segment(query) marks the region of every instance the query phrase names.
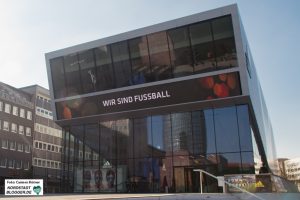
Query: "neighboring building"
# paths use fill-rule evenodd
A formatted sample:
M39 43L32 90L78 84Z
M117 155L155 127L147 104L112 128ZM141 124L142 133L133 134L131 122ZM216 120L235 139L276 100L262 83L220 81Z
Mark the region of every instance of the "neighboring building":
M32 96L20 90L0 82L0 138L1 142L0 155L0 192L4 192L4 180L8 178L32 178L32 138L34 127L34 119L35 115L34 110L34 106Z
M63 129L63 146L61 187L63 192L163 192L167 190L173 192L199 192L199 174L193 169L202 169L219 176L227 174L254 174L256 168L264 172L271 172L276 168L276 154L272 129L261 88L236 5L221 8L189 16L64 49L46 54L46 61L55 120ZM218 191L217 182L206 177L205 186L207 191L214 192Z
M49 193L54 192L60 192L60 184L59 186L61 175L61 161L62 139L62 133L61 129L53 120L53 116L51 107L50 102L50 97L49 90L37 85L25 87L20 89L21 90L31 94L34 101L35 111L33 139L33 154L32 158L33 172L33 177L43 179L45 184L45 192Z
M284 162L285 170L285 174L287 179L293 182L297 185L299 192L300 190L300 158L295 158L293 159L285 160Z
M290 160L286 158L279 158L277 159L278 167L277 172L276 174L287 179L286 169L285 165L285 161Z

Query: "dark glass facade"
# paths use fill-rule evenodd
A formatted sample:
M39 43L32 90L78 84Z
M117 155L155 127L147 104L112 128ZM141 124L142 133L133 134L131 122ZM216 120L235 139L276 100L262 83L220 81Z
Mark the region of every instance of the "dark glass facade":
M60 98L99 91L163 80L223 69L237 67L236 49L235 45L231 15L218 18L167 30L115 43L52 59L50 62L55 98Z
M137 193L180 192L199 192L200 184L200 174L193 169L202 169L217 176L223 176L229 174L254 174L263 163L269 170L264 144L268 128L258 129L259 121L252 101L247 80L247 69L245 60L242 46L236 10L229 7L229 11L212 12L211 18L201 14L176 20L69 48L46 55L48 69L57 121L63 128L64 143L61 186L64 192ZM216 192L220 189L216 180L204 175L204 191L209 192ZM205 21L199 20L204 16Z
M63 160L63 169L62 186L65 191L90 192L164 192L167 186L169 191L178 192L198 192L197 188L192 188L192 181L189 188L186 184L189 179L189 173L194 173L190 169L200 168L212 171L216 175L248 173L254 173L254 159L252 149L241 144L252 145L249 115L247 105L235 106L215 109L197 110L191 112L175 113L109 121L104 121L99 123L65 127L65 142ZM217 188L216 183L212 181L208 186L212 190Z

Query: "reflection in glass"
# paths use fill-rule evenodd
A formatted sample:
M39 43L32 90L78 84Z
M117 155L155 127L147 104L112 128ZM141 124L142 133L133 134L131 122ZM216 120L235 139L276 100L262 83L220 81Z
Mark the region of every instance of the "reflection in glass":
M186 27L181 27L183 28L179 28L172 30L168 31L169 44L171 59L173 67L173 73L174 77L178 77L185 76L189 75L193 73L192 57L192 53L190 47L190 41L189 37L188 28Z
M218 155L219 163L219 173L224 174L237 174L241 173L242 170L241 165L241 158L240 153L228 153L224 154L220 154Z
M134 174L134 180L136 184L136 192L141 193L145 193L154 191L153 190L153 175L152 162L153 162L152 158L143 158L139 159L135 159Z
M90 124L85 126L85 160L88 161L84 163L89 163L90 166L94 166L95 163L94 160L99 160L99 143L100 143L99 139L100 137L98 124Z
M151 124L151 117L147 117L149 118L137 118L133 120L134 134L134 157L136 158L151 157L152 155L152 145Z
M212 71L215 67L216 66L214 49L213 46L213 41L210 24L209 22L203 22L193 25L191 25L190 28L191 43L193 52L194 60L194 72L197 73L208 71Z
M133 158L133 137L132 124L132 120L126 119L121 119L123 120L119 120L115 121L115 128L117 139L117 158L120 159L124 159Z
M243 173L254 173L254 154L252 149L245 151L248 147L246 143L248 139L243 140L240 136L247 137L249 125L248 107L243 105L229 107L201 110L190 112L151 116L129 119L120 119L113 121L99 122L99 124L87 124L83 126L72 126L69 133L67 128L64 132L64 145L62 171L62 184L64 184L64 191L89 192L167 192L199 192L199 185L198 174L192 169L203 169L216 175ZM206 191L217 192L216 182L206 177L204 186ZM239 145L240 140L243 151L241 151Z
M74 192L82 192L83 188L83 162L74 162Z
M71 132L74 137L74 154L75 158L73 158L77 161L83 161L83 143L84 131L82 126L74 126L71 128Z
M116 87L120 87L127 86L130 84L131 80L131 65L130 65L128 49L127 41L123 41L123 42L116 43L111 45L112 55L114 70L114 75L116 83Z
M82 93L81 88L80 68L77 54L69 54L71 55L64 56L65 78L66 76L66 88L67 86L68 95L71 96L77 95Z
M248 110L248 106L246 105L240 105L242 106L237 106L237 114L239 133L240 139L241 151L253 151L251 135L251 128L250 123Z
M103 46L79 52L62 57L55 58L50 60L50 64L55 98L81 94L140 84L184 76L237 66L237 59L234 35L231 16L225 16L181 27L171 29Z
M149 56L148 49L147 40L146 36L145 36L137 38L128 41L129 45L130 55L132 67L132 85L134 85L152 81L151 76L151 72L149 60Z
M114 130L115 122L113 121L109 121L105 122L101 122L100 125L100 157L104 159L115 159L116 157L116 144L115 146L116 138L116 134Z
M192 112L193 132L193 139L194 155L205 155L208 153L216 153L215 142L214 123L213 118L213 114L212 110L205 110L203 111L198 111Z
M110 89L114 88L114 79L112 63L111 59L110 46L103 46L95 49L96 68L97 74L97 79L96 83L99 91L103 90Z
M50 60L51 71L53 88L55 98L59 98L64 97L66 96L65 79L64 74L63 59L62 57L58 57Z
M191 113L173 113L175 114L171 114L172 126L172 134L173 140L172 138L173 148L173 154L176 155L187 155L192 154L193 150L192 126L191 119Z
M136 188L134 170L134 159L125 159L127 160L118 159L117 163L118 169L117 179L119 184L117 186L117 192L128 193L132 193L136 192Z
M249 173L253 174L255 173L254 164L254 159L253 152L241 152L242 164L242 168L243 172L241 173Z
M69 153L68 151L69 155L69 162L73 162L75 159L75 147L76 149L75 142L75 138L73 134L70 134L69 149ZM49 149L49 144L48 147Z
M165 156L165 157L158 158L160 157L153 157L152 163L153 169L153 192L164 192L162 193L168 192L172 192L173 190L174 185L173 170L173 161L172 156Z
M153 146L154 152L153 150L153 155L154 157L171 156L172 154L171 135L171 129L170 131L171 124L170 119L170 115L159 115L155 116L152 116L152 132Z
M230 16L226 16L228 17L224 17L216 19L212 21L212 25L214 37L214 42L216 49L216 53L217 67L220 68L234 67L237 66L236 50L235 45L234 36L231 18Z
M236 152L240 151L240 146L238 128L237 124L236 107L228 107L224 108L219 108L214 110L215 127L217 151L220 152Z
M85 93L94 92L96 91L96 86L97 82L96 77L95 65L93 52L92 50L88 50L79 53L79 60L78 62L80 66L81 72L81 76L83 92Z
M172 70L170 61L170 57L168 45L168 41L167 36L165 31L161 32L160 32L152 34L147 36L148 40L150 57L151 68L152 70L152 74L154 78L154 81L163 80L168 79L172 77Z

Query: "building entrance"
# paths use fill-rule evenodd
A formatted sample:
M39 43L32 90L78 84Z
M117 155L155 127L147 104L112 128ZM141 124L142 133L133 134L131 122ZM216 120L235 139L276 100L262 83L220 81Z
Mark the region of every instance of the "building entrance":
M196 169L202 169L211 173L216 174L216 170L217 170L215 166L206 166L204 167L176 167L174 168L175 180L175 186L176 192L181 193L181 192L196 193L201 192L200 185L200 172L198 171L193 171ZM202 176L202 186L203 192L208 193L218 192L218 181L213 178L203 173Z

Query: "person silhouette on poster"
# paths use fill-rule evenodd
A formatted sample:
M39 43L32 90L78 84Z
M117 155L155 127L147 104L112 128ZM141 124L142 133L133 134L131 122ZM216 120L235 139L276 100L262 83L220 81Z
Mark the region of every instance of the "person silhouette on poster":
M95 174L95 179L96 187L97 189L101 189L102 187L102 181L103 179L101 170L96 170L94 174Z
M110 170L107 171L106 175L106 179L108 187L109 188L113 188L114 186L115 176L115 172L114 171L110 169Z

